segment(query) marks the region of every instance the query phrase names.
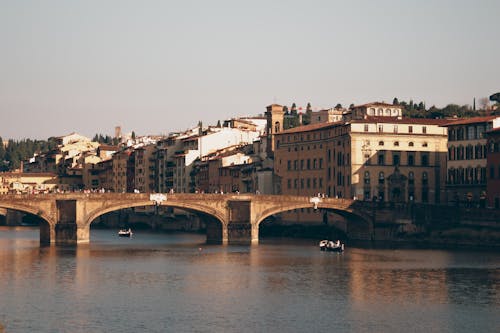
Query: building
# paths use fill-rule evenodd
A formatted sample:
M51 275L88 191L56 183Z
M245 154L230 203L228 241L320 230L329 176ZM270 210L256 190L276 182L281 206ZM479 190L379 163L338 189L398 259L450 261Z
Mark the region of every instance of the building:
M488 152L487 157L487 164L486 168L487 172L487 184L486 195L488 206L498 209L500 208L500 128L497 128L490 131L486 132Z
M113 191L118 193L133 192L135 185L134 181L135 177L135 162L132 148L127 148L127 149L117 152L113 156L112 162L113 178Z
M398 202L423 202L436 203L441 202L444 189L446 154L446 128L440 127L445 121L432 119L417 119L403 118L401 107L383 103L371 103L352 108L351 121L312 124L291 129L276 134L275 151L275 173L279 177L281 186L279 192L283 194L308 195L324 194L330 196L370 200Z
M485 133L494 129L500 127L500 116L486 116L484 117L476 117L465 119L458 119L449 121L444 125L448 130L448 145L447 180L446 185L448 200L450 202L470 204L479 202L481 198L487 190L487 141Z
M52 173L33 173L11 172L2 172L0 175L0 194L5 194L12 193L16 194L25 193L43 193L56 190L58 187L58 178L56 174Z
M156 187L155 184L155 174L156 166L155 168L156 152L156 145L150 144L138 148L133 151L134 158L134 189L142 193L148 193L155 192Z
M346 120L346 118L350 113L349 111L343 108L329 108L331 109L319 110L321 111L312 112L311 115L310 124L325 123L337 122L341 121Z

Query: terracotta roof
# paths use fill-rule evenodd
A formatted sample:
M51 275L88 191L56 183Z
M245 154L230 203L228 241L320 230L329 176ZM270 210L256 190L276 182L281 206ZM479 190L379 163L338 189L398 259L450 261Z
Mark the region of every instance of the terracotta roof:
M108 145L104 144L102 144L97 147L101 150L112 151L118 151L119 149L119 147L117 146Z
M294 128L288 129L282 132L278 133L276 133L277 135L282 134L287 134L305 132L312 131L320 129L326 129L332 127L338 126L344 124L341 122L330 122L326 123L322 123L312 124L300 126Z
M475 117L469 118L459 118L456 120L448 120L448 121L445 125L441 125L444 126L465 125L465 124L482 123L491 121L496 118L500 118L500 116L496 116L494 115L492 116Z
M418 118L413 118L401 117L403 118L380 116L368 116L364 119L356 119L351 121L354 123L374 123L372 122L381 123L387 123L406 124L410 124L433 125L437 125L442 126L450 121L446 119L440 119Z
M491 135L489 134L494 135L500 135L500 127L496 127L498 128L495 128L491 130L486 132L486 134Z

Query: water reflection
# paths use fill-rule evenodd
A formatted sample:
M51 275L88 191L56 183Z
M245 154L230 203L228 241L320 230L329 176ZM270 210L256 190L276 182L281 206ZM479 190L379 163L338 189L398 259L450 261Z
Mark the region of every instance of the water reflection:
M92 230L92 243L75 247L39 247L37 229L0 229L0 278L5 284L0 290L0 320L9 332L68 332L204 331L279 331L292 332L335 330L358 332L388 331L397 332L406 327L416 331L492 331L499 326L498 311L500 307L499 254L467 252L409 250L405 251L349 249L343 254L321 252L309 241L288 241L264 240L259 246L231 246L205 245L203 235L138 233L134 239L119 239L113 231Z

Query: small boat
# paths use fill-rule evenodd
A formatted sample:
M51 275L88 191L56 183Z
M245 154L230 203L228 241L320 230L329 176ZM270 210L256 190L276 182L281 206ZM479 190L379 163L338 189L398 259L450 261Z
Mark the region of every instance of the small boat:
M130 228L126 229L123 229L119 230L118 235L120 237L130 237L134 234L133 233Z
M339 240L335 241L327 240L323 240L319 242L319 246L321 251L336 252L343 252L344 250L344 244Z

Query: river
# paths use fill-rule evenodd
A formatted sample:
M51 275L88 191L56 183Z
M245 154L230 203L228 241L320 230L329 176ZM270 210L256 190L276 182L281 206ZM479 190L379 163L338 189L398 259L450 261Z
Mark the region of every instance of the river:
M204 235L176 233L168 234L139 231L130 239L119 238L113 230L91 230L91 244L74 247L38 247L38 228L20 227L0 227L0 332L296 332L500 332L500 252L490 252L435 250L402 250L347 248L344 254L320 252L314 240L264 239L258 246L236 246L206 245Z

